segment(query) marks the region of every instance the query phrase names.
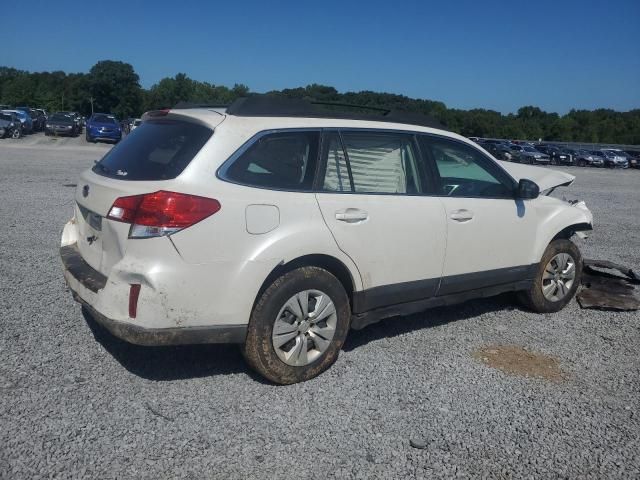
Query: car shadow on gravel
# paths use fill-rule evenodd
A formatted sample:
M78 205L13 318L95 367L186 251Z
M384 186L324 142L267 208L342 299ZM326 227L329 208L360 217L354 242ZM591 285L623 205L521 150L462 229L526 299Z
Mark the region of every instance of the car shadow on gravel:
M513 293L506 293L497 296L484 299L472 300L461 304L444 307L438 307L408 316L391 317L374 324L368 326L361 330L351 330L343 347L343 351L350 351L371 342L385 338L390 338L408 333L417 330L436 327L452 322L470 319L486 313L518 309L518 305Z
M259 382L272 385L250 369L246 364L237 345L222 344L148 347L131 344L114 336L83 310L83 315L96 340L128 371L143 378L158 381L164 381L244 373ZM417 330L436 327L452 322L474 318L485 313L515 309L517 304L512 294L504 294L492 298L469 301L459 305L433 308L413 315L401 317L392 317L368 326L361 330L351 330L343 347L343 351L349 351L383 338L390 338Z
M246 364L237 345L223 344L172 346L141 346L128 343L114 336L107 330L99 324L83 309L82 314L94 337L122 366L130 372L145 379L160 381L166 381L243 373L248 375L257 381L265 383L264 379L253 372Z

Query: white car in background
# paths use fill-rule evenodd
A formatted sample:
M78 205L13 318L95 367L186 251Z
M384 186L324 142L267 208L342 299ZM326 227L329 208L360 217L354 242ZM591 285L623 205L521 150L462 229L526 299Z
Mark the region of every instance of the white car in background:
M583 202L570 203L542 194L574 181L572 175L542 168L497 161L471 141L416 118L392 114L364 119L323 111L307 102L254 97L237 101L229 107L163 110L146 114L140 127L79 178L74 216L63 228L61 251L65 278L74 296L95 319L115 335L135 344L154 345L239 342L250 365L270 380L284 384L307 380L321 373L335 361L350 328L358 329L378 320L514 290L533 312L558 312L571 300L581 280L582 257L571 236L592 228L592 215Z
M142 121L141 119L137 118L132 120L130 128L130 131L132 131L141 125Z

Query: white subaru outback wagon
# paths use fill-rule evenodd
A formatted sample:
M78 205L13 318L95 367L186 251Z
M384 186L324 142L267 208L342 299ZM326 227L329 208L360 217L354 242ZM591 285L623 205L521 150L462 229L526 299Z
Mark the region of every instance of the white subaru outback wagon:
M307 380L326 370L336 359L350 328L358 329L377 320L515 290L526 307L537 312L556 312L569 303L580 283L583 259L571 236L592 228L592 215L583 202L566 202L544 194L575 179L569 174L543 168L500 162L464 137L430 126L426 118L396 114L360 117L323 110L308 102L258 96L236 101L227 108L187 108L149 112L140 126L80 177L75 197L75 216L64 226L60 251L66 280L75 298L95 320L116 336L141 346L231 342L240 343L249 365L271 381L286 384Z

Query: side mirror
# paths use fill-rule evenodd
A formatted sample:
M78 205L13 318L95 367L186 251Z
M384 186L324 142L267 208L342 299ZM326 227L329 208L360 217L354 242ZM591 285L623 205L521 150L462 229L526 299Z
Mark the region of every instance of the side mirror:
M520 199L524 200L529 199L534 199L538 197L540 193L540 189L538 185L534 182L530 180L526 179L521 179L518 184L515 194L516 199Z

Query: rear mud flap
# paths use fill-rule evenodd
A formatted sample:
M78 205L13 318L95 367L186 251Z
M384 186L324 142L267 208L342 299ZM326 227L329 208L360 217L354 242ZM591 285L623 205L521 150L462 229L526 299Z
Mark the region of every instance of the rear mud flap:
M593 260L585 260L582 282L582 288L576 297L581 308L588 308L605 310L632 311L640 309L640 300L635 294L635 285L640 285L640 277L630 268L607 261ZM617 275L602 270L615 270L624 276Z

